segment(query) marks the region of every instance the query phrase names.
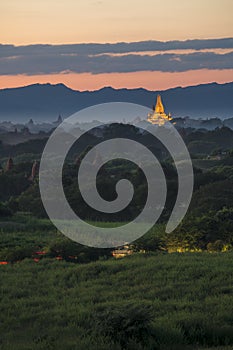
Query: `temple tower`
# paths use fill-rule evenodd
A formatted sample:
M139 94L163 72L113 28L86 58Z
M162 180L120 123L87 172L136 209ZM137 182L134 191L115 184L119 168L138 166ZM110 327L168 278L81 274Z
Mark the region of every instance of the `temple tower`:
M13 167L14 166L13 159L10 157L7 162L6 167L6 171L10 171Z
M161 95L157 95L157 100L155 110L156 113L160 113L160 114L164 113L164 107L162 102Z
M162 126L163 125L167 122L172 120L172 118L170 114L166 115L162 101L162 99L160 95L157 95L157 97L156 106L153 108L153 112L148 114L148 116L147 121L154 125Z
M29 180L33 181L37 173L38 169L38 162L36 161L35 160L32 166L31 174L29 178Z

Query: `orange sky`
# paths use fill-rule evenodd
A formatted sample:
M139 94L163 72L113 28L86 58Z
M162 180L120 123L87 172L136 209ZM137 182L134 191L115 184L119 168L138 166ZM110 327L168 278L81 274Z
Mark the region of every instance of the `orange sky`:
M0 42L16 44L49 43L110 42L152 40L181 40L203 38L209 38L232 37L233 31L232 15L233 11L233 0L130 0L38 0L0 0Z
M204 38L220 38L233 36L233 22L232 18L233 0L162 0L78 0L41 0L37 1L29 0L0 0L0 43L5 43L19 45L23 44L44 43L58 44L57 43L110 42L151 40L182 40ZM19 86L39 82L63 83L72 88L82 90L91 90L110 85L117 88L122 87L132 88L137 87L144 87L150 89L165 89L169 87L191 85L213 81L224 82L233 80L233 70L202 70L178 73L147 72L125 73L114 73L94 75L88 73L82 74L66 74L30 76L0 76L0 88Z
M38 75L34 76L25 76L21 75L13 76L0 76L0 88L11 87L15 87L32 84L36 82L39 83L50 83L54 84L62 82L69 87L76 90L93 90L101 88L105 86L111 86L115 88L134 88L143 87L150 90L161 90L179 86L196 85L200 83L218 82L219 83L229 82L233 81L233 69L229 70L199 70L175 73L163 72L151 72L121 73L117 73L99 74L95 75L87 73L81 74L69 73L71 74Z

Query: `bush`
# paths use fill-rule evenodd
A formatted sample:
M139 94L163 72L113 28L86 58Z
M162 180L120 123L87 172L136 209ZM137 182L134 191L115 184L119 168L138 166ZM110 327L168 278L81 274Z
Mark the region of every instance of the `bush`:
M0 202L0 217L5 217L12 216L13 214L10 208L5 205L4 204Z
M20 261L26 258L28 258L32 257L33 251L35 249L28 247L30 248L23 248L18 247L14 248L7 248L0 252L0 259L13 263L14 262Z
M119 307L114 306L113 308L106 308L102 311L97 311L94 316L96 323L97 330L104 335L109 337L115 342L120 344L123 349L132 341L140 344L144 346L148 343L151 338L153 333L151 324L152 318L152 313L150 307L144 305L138 304L137 305L133 304L125 305L119 305Z
M223 241L221 240L216 240L215 242L211 243L211 242L207 244L207 250L210 252L221 252L223 249L225 245Z

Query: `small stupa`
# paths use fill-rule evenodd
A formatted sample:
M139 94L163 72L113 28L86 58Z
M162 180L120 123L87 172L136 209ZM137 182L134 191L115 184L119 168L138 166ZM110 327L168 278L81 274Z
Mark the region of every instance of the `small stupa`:
M168 116L165 112L161 97L160 95L157 95L157 100L156 105L157 106L153 107L153 112L148 114L147 121L154 125L162 126L163 125L167 122L172 120L171 114L169 112Z
M61 115L59 113L59 115L56 121L53 122L53 124L58 126L59 125L61 124L63 120L62 119Z
M11 157L7 160L6 167L6 171L10 171L13 167L14 166L13 159Z
M35 160L32 166L31 174L29 178L30 181L33 181L35 178L37 174L38 170L38 162L36 161Z
M93 164L93 165L98 167L99 165L103 163L102 158L99 152L97 150L95 156L95 157L92 164Z

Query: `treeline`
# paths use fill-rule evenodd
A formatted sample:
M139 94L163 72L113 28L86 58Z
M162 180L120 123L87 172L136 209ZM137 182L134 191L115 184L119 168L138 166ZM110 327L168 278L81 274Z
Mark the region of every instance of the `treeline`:
M78 143L75 143L69 153L69 157L71 158L76 156L83 152L88 145L94 145L105 139L120 137L136 140L149 148L152 152L156 152L159 157L166 158L168 155L165 148L149 134L132 125L115 123L108 125L100 130L95 128L92 132L85 133L80 139ZM178 130L191 153L196 154L208 155L218 150L228 150L233 148L233 130L225 126L223 127L219 127L213 130L185 128L178 128ZM26 158L28 154L33 154L37 157L41 155L48 138L49 137L35 139L14 145L9 145L2 142L0 134L0 164L6 158L10 156L13 157L18 157L22 155Z
M225 149L224 158L214 167L204 170L194 167L194 174L195 180L193 198L188 212L182 224L170 235L161 237L159 242L155 233L149 233L140 244L142 249L149 250L181 251L192 250L228 250L232 245L233 229L231 225L232 219L233 197L233 153L231 148ZM79 144L73 146L68 155L63 171L63 180L64 192L71 207L82 219L94 222L125 222L133 220L143 209L147 196L147 182L142 170L130 162L122 160L116 160L106 163L100 170L97 177L97 188L101 197L109 201L116 199L116 184L123 178L129 179L135 190L132 201L123 211L113 214L100 213L89 207L83 199L78 187L77 180L78 169L83 158L93 145L103 140L92 134L87 134L82 137ZM12 169L0 172L0 215L2 222L9 216L13 220L18 211L27 213L37 218L47 218L40 196L38 177L38 171L33 181L30 177L33 161L31 160L23 161L23 157L28 146L20 145L18 157L22 157L20 162L15 164ZM121 124L114 124L107 127L103 134L104 138L109 139L120 136L140 141L149 148L159 159L166 177L168 191L164 210L158 222L164 226L170 217L177 195L177 173L175 168L160 142L156 143L150 135L142 133L135 127ZM232 131L226 128L205 132L200 131L192 132L186 131L184 137L188 145L194 142L211 142L219 146L229 147L233 142ZM135 251L139 249L139 242L135 247ZM204 147L201 152L207 152ZM29 144L35 142L30 140Z

